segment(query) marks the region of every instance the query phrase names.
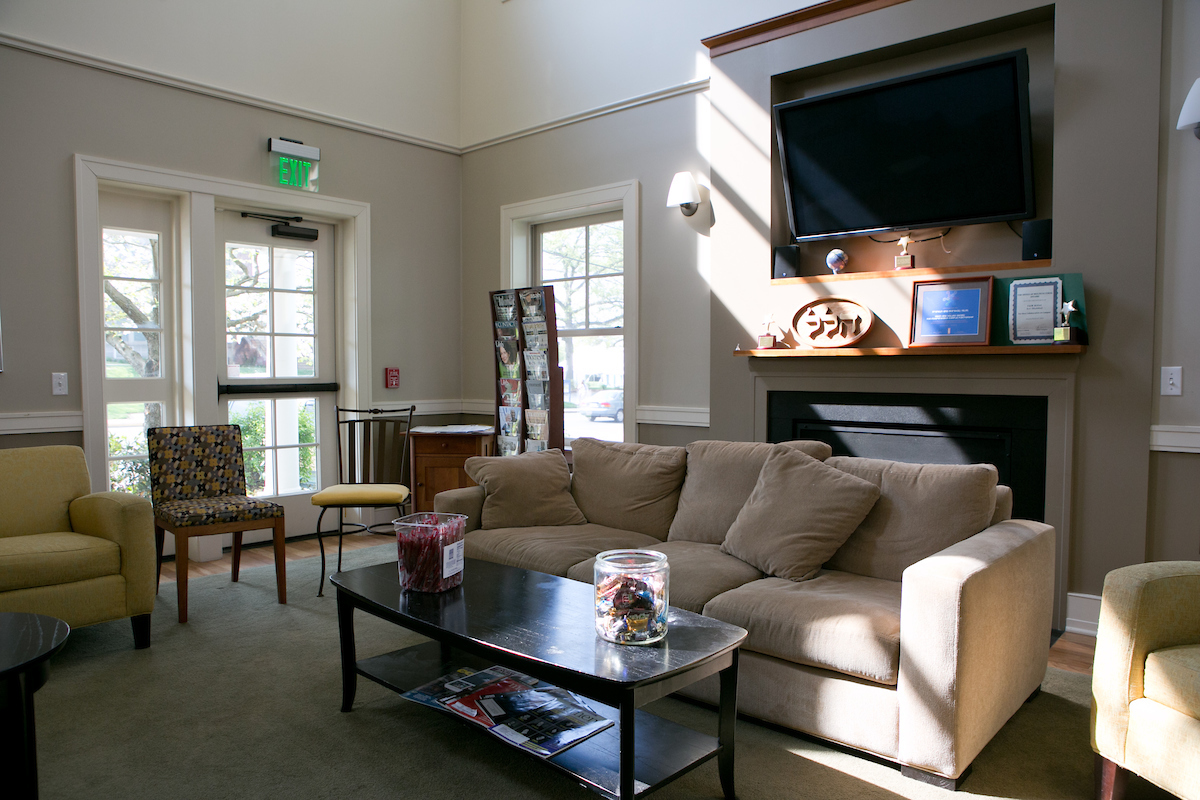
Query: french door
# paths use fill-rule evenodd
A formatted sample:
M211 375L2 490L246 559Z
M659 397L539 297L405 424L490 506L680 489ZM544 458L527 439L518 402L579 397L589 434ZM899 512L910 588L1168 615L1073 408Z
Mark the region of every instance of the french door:
M334 226L305 220L303 227L318 230L318 239L312 242L272 237L268 221L243 217L238 211L218 210L216 219L217 245L216 328L218 407L223 422L237 423L242 430L248 493L285 505L289 532L315 532L318 510L309 502L312 493L337 480L335 399L336 351L334 309Z

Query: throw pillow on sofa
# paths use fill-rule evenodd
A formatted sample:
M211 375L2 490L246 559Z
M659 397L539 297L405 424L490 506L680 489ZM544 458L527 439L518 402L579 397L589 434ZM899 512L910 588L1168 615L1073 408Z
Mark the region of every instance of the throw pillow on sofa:
M981 531L990 524L996 507L997 469L989 464L961 465L908 464L868 458L832 457L825 464L873 483L880 488L880 498L864 521L827 563L826 568L898 582L907 567Z
M573 440L573 474L571 492L577 505L588 522L649 535L664 541L676 512L686 465L685 448L631 443L615 443L586 438Z
M552 449L504 457L473 457L466 460L465 469L469 477L485 489L485 497L480 524L483 529L583 524L587 521L572 497L570 490L570 473L561 450Z
M764 463L753 491L730 528L721 549L772 576L797 581L812 578L863 521L881 494L877 485L829 466L799 451L780 446L773 450Z
M698 441L687 445L687 462L686 475L679 499L678 510L670 526L668 540L720 544L753 490L764 463L777 445L759 442ZM824 462L830 455L831 449L827 443L813 441L789 441L778 445L795 449Z

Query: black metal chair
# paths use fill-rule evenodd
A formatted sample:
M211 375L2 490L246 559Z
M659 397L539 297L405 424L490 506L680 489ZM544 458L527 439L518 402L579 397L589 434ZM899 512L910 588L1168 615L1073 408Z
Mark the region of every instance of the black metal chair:
M338 509L338 571L341 571L343 537L346 533L373 532L378 525L345 522L344 513L347 508L374 509L395 507L401 517L410 497L410 490L403 482L415 405L398 412L370 409L365 410L337 408L339 483L312 494L311 503L322 508L318 518L317 533L321 556L321 574L318 595L322 597L326 566L321 524L325 512L331 508Z

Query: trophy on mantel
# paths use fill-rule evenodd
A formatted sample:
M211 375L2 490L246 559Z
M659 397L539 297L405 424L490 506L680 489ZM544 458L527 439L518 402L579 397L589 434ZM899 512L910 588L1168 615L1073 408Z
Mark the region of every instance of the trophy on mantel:
M1087 335L1084 330L1070 326L1070 315L1078 311L1075 301L1071 300L1063 303L1060 307L1059 325L1054 330L1054 344L1086 344Z

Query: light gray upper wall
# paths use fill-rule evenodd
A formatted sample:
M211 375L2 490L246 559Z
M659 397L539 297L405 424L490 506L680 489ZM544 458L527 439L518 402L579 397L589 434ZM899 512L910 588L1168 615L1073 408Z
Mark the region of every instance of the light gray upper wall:
M6 154L0 205L0 321L3 325L5 369L0 375L0 413L81 410L73 157L77 153L260 184L267 137L295 137L322 148L321 194L371 203L372 315L371 374L375 401L460 399L459 273L460 157L126 77L0 46L0 142ZM50 395L50 371L70 373L70 394L56 398ZM383 366L401 367L401 390L386 393L381 387Z
M698 233L679 210L665 207L667 191L674 173L688 169L704 177L708 167L698 151L696 115L705 113L706 100L698 95L685 95L464 154L463 158L463 360L465 399L491 402L494 392L488 292L501 287L501 206L629 180L640 181L641 191L639 406L707 408L708 380L708 287L703 271L708 238Z
M958 371L1019 376L1049 370L1077 371L1069 573L1069 590L1099 594L1104 576L1112 568L1143 561L1146 545L1154 317L1161 25L1161 3L1144 0L1063 0L1054 4L1054 151L1053 155L1054 271L1084 273L1092 346L1075 364L1031 357L918 359L855 359L855 365L770 365L769 372L903 374ZM770 153L770 86L774 75L964 28L1046 5L1026 0L911 0L905 3L714 59L713 179L716 190L738 195L740 217L713 229L711 401L712 434L717 438L745 438L753 432L754 372L769 369L732 356L734 345L751 341L754 304L770 304L773 290L765 277L770 255L770 163L752 152Z

